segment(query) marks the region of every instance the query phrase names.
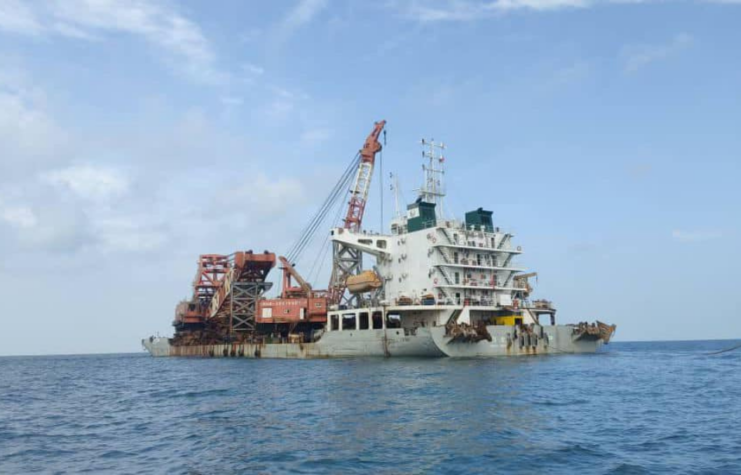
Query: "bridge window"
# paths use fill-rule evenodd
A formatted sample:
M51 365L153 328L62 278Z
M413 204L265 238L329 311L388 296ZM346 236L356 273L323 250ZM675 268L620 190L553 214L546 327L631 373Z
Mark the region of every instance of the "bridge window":
M330 331L335 331L339 330L339 316L335 314L330 316Z
M354 313L342 314L342 330L357 330L356 323L356 316Z
M386 315L386 327L389 328L401 328L401 315L397 313L390 313Z
M378 240L377 240L376 244L379 249L385 249L387 246L386 240L380 239Z
M456 271L454 275L455 283L455 284L459 284L460 282L460 274L457 272Z
M459 256L458 252L454 252L453 256L454 258L454 263L457 264L459 263Z
M369 315L367 312L363 312L359 314L359 329L361 330L365 330L369 329Z
M377 311L372 313L372 319L373 329L382 329L383 321L382 312Z

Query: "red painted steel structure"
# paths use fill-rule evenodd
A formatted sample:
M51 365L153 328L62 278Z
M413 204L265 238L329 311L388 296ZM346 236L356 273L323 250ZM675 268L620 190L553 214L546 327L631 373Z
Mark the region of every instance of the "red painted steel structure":
M212 304L209 317L215 317L230 307L230 300L233 295L233 287L235 283L257 283L264 282L269 272L275 265L276 261L275 254L266 251L262 254L256 254L251 251L244 252L238 251L233 254L229 265L233 269L231 278L227 285L221 285L217 290L216 296L218 304L215 309Z
M328 304L326 291L315 291L301 276L285 257L279 257L283 270L281 297L274 299L263 299L258 303L256 319L257 323L289 323L312 322L326 322ZM298 285L292 284L295 279Z
M207 254L199 256L197 273L194 282L194 297L201 305L208 305L215 294L221 287L226 273L230 266L228 256L216 254Z
M383 148L378 139L386 123L385 119L375 123L373 131L369 134L360 152L361 156L358 172L348 205L348 209L344 223L344 228L359 232L361 228L364 211L367 200L376 154Z
M240 283L260 283L264 282L270 270L275 266L276 260L275 254L266 252L261 254L256 254L251 251L238 251L231 255L207 254L199 256L197 272L193 282L193 295L190 301L180 302L176 308L175 326L202 324L208 319L222 316L229 309L234 307L231 302L233 286ZM215 299L218 303L215 309L211 307Z
M308 284L285 258L280 258L283 272L281 299L260 299L263 290L269 288L269 284L264 284L268 273L276 265L276 256L272 253L255 254L250 251L238 251L231 255L207 254L199 256L198 269L193 285L193 296L191 300L181 302L176 308L175 327L182 328L193 324L201 325L209 321L229 320L229 332L232 333L236 306L244 312L254 312L254 323L274 323L326 322L329 303L338 301L345 290L344 284L331 286L329 291L316 291ZM344 228L354 231L360 231L369 191L376 155L382 148L378 139L386 123L385 119L375 123L360 152L360 159L344 222ZM251 288L239 284L257 284ZM293 286L293 279L299 284ZM239 323L246 323L241 318Z

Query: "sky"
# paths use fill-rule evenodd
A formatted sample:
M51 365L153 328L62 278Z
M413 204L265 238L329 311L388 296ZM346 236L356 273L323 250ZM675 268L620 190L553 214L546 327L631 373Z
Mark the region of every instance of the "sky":
M554 300L562 323L597 319L618 325L617 340L741 338L741 293L737 290L741 223L741 2L696 0L412 0L361 2L350 0L223 1L72 0L0 1L0 355L140 351L140 339L155 333L170 334L175 303L188 296L198 254L254 249L286 253L379 119L388 120L386 143L373 184L364 226L375 231L394 213L389 173L398 176L402 201L411 202L422 179L420 138L446 142L447 211L456 217L481 206L494 212L495 225L512 231L525 252L518 263L539 273L536 295ZM321 234L298 267L321 289L329 272Z

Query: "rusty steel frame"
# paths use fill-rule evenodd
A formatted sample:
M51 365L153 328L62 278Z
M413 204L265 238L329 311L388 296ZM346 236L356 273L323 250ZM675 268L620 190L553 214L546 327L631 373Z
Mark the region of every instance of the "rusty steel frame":
M229 315L230 321L230 333L237 332L246 332L251 333L255 331L257 306L258 301L264 293L272 287L272 283L266 282L241 282L239 281L232 284Z
M331 291L334 295L330 294L330 301L340 306L344 305L348 308L355 308L360 307L360 303L359 296L346 292L345 293L347 277L359 274L362 270L362 255L361 251L351 248L336 241L333 245L333 262Z
M199 256L197 273L193 283L194 291L194 296L203 307L207 307L214 295L222 285L226 274L230 266L228 256L217 254L205 254Z

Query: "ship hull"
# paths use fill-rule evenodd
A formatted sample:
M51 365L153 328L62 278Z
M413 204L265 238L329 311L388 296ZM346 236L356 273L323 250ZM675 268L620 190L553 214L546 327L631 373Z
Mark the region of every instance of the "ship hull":
M328 332L318 341L310 343L243 343L179 346L172 346L167 338L150 338L142 341L143 346L152 356L201 357L234 357L296 359L357 357L461 357L465 358L480 357L523 356L554 354L596 353L604 343L599 339L575 339L572 326L537 327L532 333L517 334L511 326L486 326L492 341L485 339L477 342L455 341L447 335L444 327L408 329L395 329Z

